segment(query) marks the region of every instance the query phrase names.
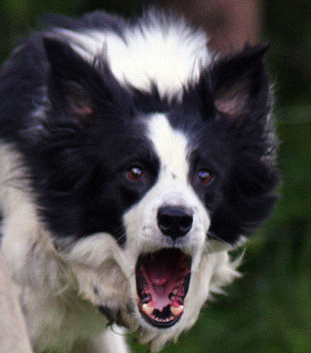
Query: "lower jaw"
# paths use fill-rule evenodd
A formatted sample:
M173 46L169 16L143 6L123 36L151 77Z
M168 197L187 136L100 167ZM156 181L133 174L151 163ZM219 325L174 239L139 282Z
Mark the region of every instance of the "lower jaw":
M157 318L153 319L153 318L144 313L143 309L140 306L139 310L142 317L147 323L152 325L154 327L160 329L164 329L169 328L173 326L179 321L183 314L184 313L178 314L180 315L175 317L162 319Z

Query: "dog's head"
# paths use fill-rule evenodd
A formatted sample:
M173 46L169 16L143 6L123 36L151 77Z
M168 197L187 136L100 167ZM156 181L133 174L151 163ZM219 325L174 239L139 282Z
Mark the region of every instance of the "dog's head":
M158 91L156 82L150 83L150 90L141 90L118 81L104 59L97 59L91 64L74 51L70 46L57 39L45 38L45 45L48 67L46 118L38 121L29 140L29 144L36 153L29 154L28 161L32 171L34 185L44 220L54 234L57 247L69 234L71 240L62 251L66 259L72 263L81 293L99 307L105 315L125 325L141 329L143 341L152 341L155 350L193 324L204 302L212 291L216 292L236 275L236 263L230 260L228 253L234 246L268 215L275 200L274 189L277 182L277 172L274 164L276 143L269 111L271 102L268 81L263 62L266 46L248 47L241 52L228 58L218 59L201 68L197 77L181 86L176 95L165 96Z

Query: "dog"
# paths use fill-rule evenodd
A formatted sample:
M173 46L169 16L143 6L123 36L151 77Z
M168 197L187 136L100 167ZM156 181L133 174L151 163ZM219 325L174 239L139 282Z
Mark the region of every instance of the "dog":
M153 9L130 21L100 10L76 19L54 14L47 15L44 28L22 39L2 68L0 74L0 164L1 249L9 265L34 350L38 353L45 351L97 353L128 352L124 331L136 331L139 342L149 345L151 351L157 352L194 324L204 303L237 277L240 260L232 257L229 252L240 246L269 215L276 201L279 175L276 163L277 140L271 111L273 96L264 62L268 45L245 46L240 52L227 56L214 55L208 48L208 38L204 32L189 25L185 19Z

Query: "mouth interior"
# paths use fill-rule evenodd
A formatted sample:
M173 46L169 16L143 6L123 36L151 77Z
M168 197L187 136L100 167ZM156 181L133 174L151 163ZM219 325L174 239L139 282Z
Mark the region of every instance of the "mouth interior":
M180 318L184 311L184 300L188 290L191 273L191 258L178 249L164 249L157 252L148 254L144 254L139 257L136 268L136 278L137 292L139 299L139 309L142 315L148 322L154 326L163 328L173 326Z

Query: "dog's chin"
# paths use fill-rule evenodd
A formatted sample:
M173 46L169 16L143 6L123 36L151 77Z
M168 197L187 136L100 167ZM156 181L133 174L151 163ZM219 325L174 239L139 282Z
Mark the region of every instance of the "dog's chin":
M143 321L153 328L160 329L164 329L172 327L180 320L184 312L185 299L187 295L191 276L191 266L192 258L180 250L171 248L166 248L152 253L145 253L140 255L137 261L135 273L136 277L137 307Z

